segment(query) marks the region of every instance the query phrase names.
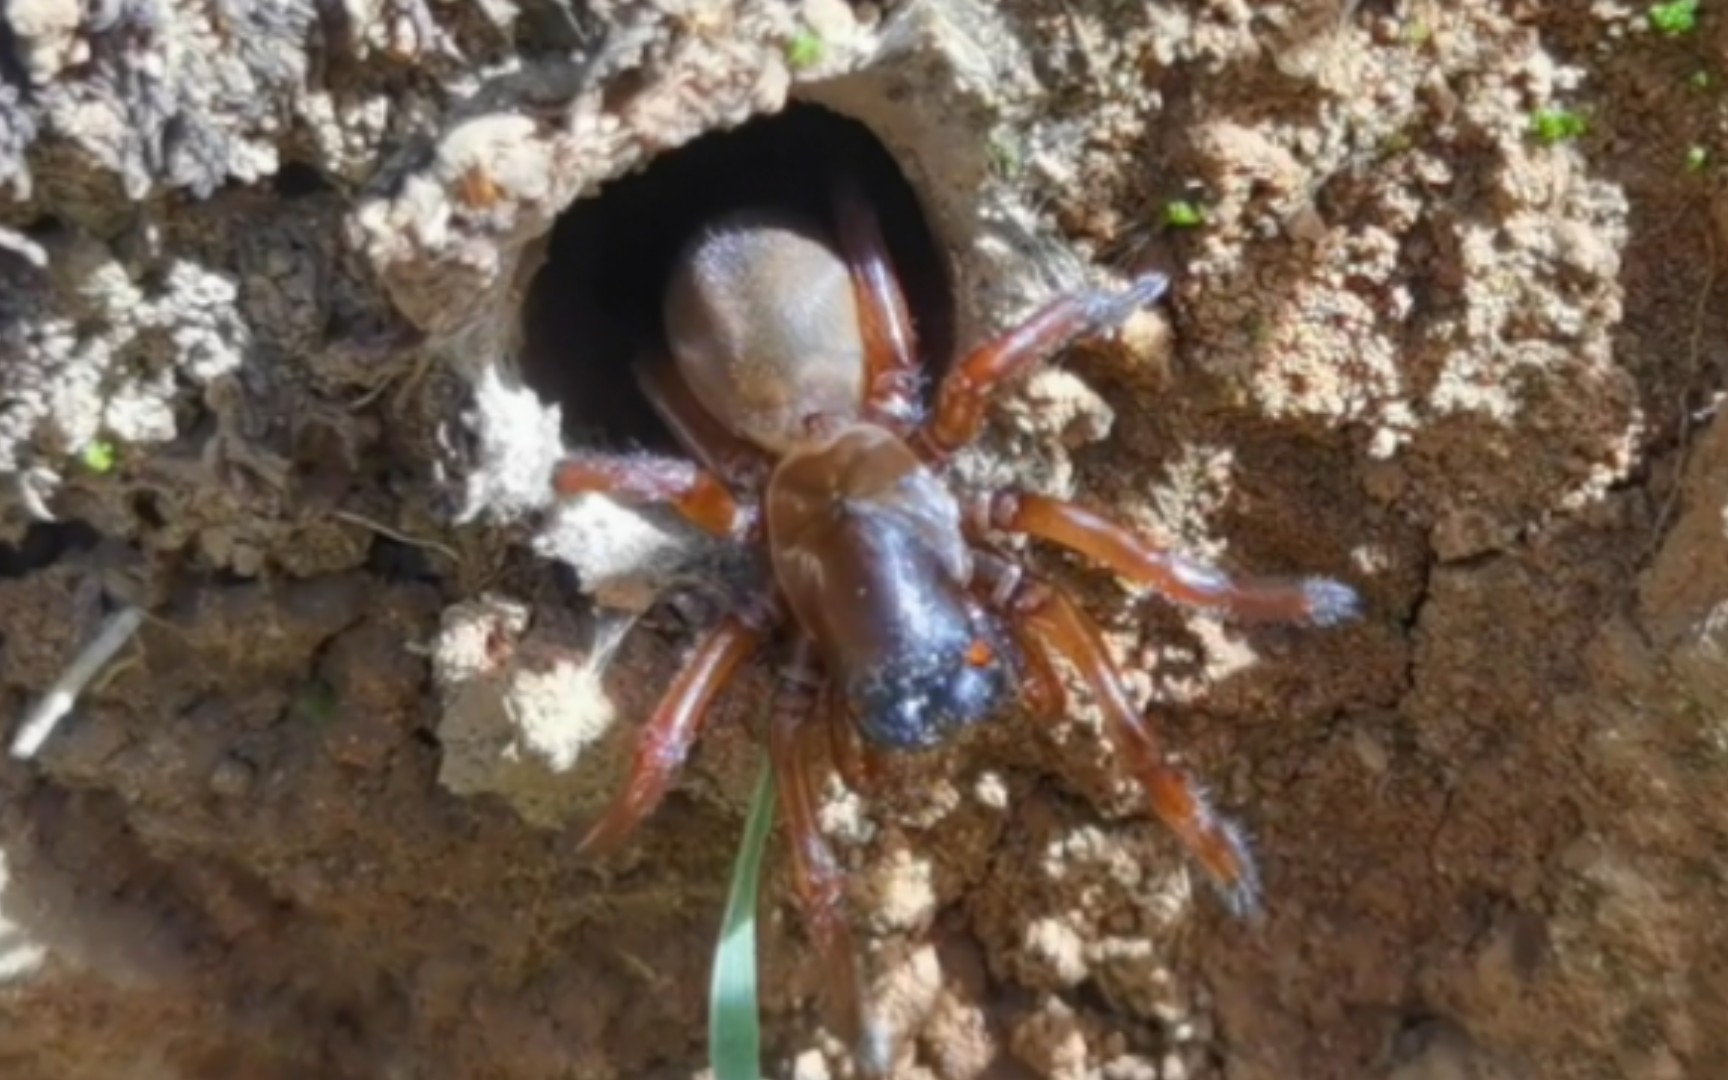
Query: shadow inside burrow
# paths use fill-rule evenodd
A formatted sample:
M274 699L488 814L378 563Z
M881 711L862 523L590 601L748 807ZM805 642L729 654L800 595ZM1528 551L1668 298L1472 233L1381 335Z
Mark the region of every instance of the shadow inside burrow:
M654 160L640 172L608 184L561 215L523 306L520 366L528 387L562 406L565 438L578 443L676 450L676 445L634 380L632 365L641 357L665 353L661 302L675 257L698 230L721 214L751 206L783 208L831 222L829 186L832 170L844 170L856 179L877 215L915 325L921 361L933 374L945 368L954 345L954 305L948 265L927 222L919 199L891 154L865 125L816 105L794 104L777 114L756 118L734 129L705 135Z

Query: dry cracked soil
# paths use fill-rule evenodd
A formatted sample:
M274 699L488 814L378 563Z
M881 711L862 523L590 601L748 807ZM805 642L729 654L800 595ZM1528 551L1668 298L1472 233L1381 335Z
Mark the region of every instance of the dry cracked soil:
M583 859L575 843L622 778L634 728L754 562L659 513L592 498L554 505L548 476L566 446L665 444L624 369L652 328L665 253L708 214L750 198L808 199L828 168L855 169L882 218L933 370L1060 290L1161 266L1175 281L1169 301L1009 388L961 472L1071 497L1236 573L1331 574L1362 589L1364 618L1336 630L1246 628L1164 604L1042 546L1025 558L1083 598L1173 752L1249 832L1265 873L1264 918L1233 921L1142 806L1083 692L1054 720L1014 711L941 753L894 762L870 799L827 786L820 820L850 874L847 901L903 1080L1469 1080L1728 1077L1728 423L1718 417L1728 356L1728 20L1717 5L1606 0L439 0L8 0L0 6L0 720L10 735L112 617L143 619L36 754L0 763L0 1075L74 1078L690 1078L704 1072L707 967L758 755L772 657L746 668L662 809L618 855ZM857 1075L819 1009L821 984L776 848L762 900L766 1074L806 1080Z

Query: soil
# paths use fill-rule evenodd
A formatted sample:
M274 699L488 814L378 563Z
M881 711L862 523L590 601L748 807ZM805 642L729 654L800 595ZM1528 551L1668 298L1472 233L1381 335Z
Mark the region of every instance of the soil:
M1133 594L1108 576L1042 549L1026 558L1084 598L1179 759L1249 831L1266 879L1264 919L1234 921L1139 802L1082 693L1058 723L1015 712L941 754L898 762L871 800L828 788L823 821L851 873L850 906L904 1080L1709 1078L1728 1060L1728 536L1728 427L1717 417L1728 360L1727 18L1706 4L1687 33L1662 33L1639 4L1474 0L888 0L240 4L11 2L0 31L0 709L10 731L115 611L137 605L147 618L35 757L0 763L0 1076L54 1078L685 1078L703 1073L707 968L749 791L771 664L754 664L718 710L674 795L617 857L582 859L574 844L621 779L633 728L752 563L658 515L596 501L550 506L548 471L571 442L662 443L623 377L656 257L708 200L765 188L852 146L911 282L935 368L1059 290L1159 265L1177 282L1171 302L1012 389L963 471L1074 497L1234 572L1339 576L1364 591L1365 617L1336 630L1244 629ZM856 1075L821 1017L820 985L777 853L762 903L767 1075L808 1080Z

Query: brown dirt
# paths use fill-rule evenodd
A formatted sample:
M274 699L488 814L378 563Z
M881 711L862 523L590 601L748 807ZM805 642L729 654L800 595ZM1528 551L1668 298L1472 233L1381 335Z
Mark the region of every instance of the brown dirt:
M1236 570L1335 574L1362 585L1367 618L1335 632L1242 631L1127 596L1105 577L1048 554L1035 561L1086 596L1182 758L1251 831L1269 889L1263 924L1232 923L1137 804L1082 698L1058 726L1016 716L932 761L906 762L871 803L834 795L826 820L854 875L853 905L883 1002L906 1036L898 1080L1710 1078L1728 1061L1728 668L1728 430L1716 417L1728 355L1727 19L1707 5L1693 35L1653 34L1636 4L1014 0L995 12L958 0L800 10L831 45L815 71L786 70L787 16L769 4L591 6L368 7L254 90L292 123L187 94L174 107L227 154L223 183L200 185L197 153L103 157L121 127L22 132L9 84L89 88L122 53L86 15L40 0L0 40L0 274L0 420L0 630L0 718L22 715L116 604L142 603L152 618L36 761L0 763L0 1075L26 1077L677 1078L702 1071L707 964L755 760L750 731L768 681L757 669L722 710L682 786L626 855L593 865L571 851L689 634L663 607L640 622L596 681L593 613L537 545L634 598L668 563L612 559L626 527L588 518L560 541L522 506L537 466L484 429L441 487L449 425L476 400L534 427L485 374L509 350L535 246L570 202L700 134L777 106L786 90L866 121L898 156L954 260L958 336L969 341L1088 269L1163 262L1180 275L1170 319L1146 318L1005 402L980 469L1068 492ZM850 1076L814 1005L818 983L776 859L763 913L770 1076ZM1559 105L1589 117L1584 136L1549 146L1530 136L1531 113ZM190 58L210 53L208 11L165 4ZM1161 227L1173 198L1205 207L1200 229ZM77 463L97 435L118 445L115 469ZM450 524L451 495L492 512ZM40 499L60 522L24 525ZM429 46L439 26L462 61Z

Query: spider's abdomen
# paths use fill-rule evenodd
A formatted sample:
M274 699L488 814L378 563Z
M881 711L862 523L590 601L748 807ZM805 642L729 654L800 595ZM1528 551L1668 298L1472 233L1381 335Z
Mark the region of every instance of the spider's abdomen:
M864 391L865 365L856 295L848 267L820 229L788 215L758 211L743 211L721 218L687 245L674 267L663 304L667 341L682 377L706 410L734 433L776 453L784 453L804 437L806 418L816 414L848 418L858 415Z

